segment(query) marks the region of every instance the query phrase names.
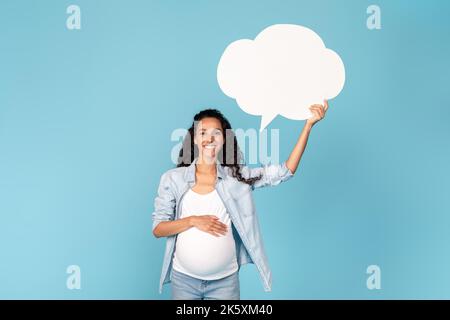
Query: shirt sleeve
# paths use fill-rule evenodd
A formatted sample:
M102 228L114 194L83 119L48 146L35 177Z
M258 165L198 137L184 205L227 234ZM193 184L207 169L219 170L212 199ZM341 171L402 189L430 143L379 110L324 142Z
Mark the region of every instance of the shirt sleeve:
M243 167L241 171L243 177L248 178L246 179L261 176L261 179L255 182L251 189L259 188L267 186L275 186L293 177L293 174L290 170L286 165L286 161L281 164L270 164L254 168Z
M176 202L175 198L171 184L170 178L166 172L161 177L156 197L154 201L154 212L152 213L153 225L152 231L154 231L156 227L160 222L174 220L175 212Z

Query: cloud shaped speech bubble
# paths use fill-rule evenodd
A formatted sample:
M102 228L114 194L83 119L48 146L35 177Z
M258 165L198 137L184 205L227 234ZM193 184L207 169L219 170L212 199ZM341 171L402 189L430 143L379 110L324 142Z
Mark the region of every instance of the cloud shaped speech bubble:
M268 27L258 34L255 40L243 39L232 42L225 50L220 59L217 70L217 77L220 88L228 96L235 99L237 103L245 113L262 116L260 132L279 114L292 120L305 120L312 116L309 107L313 104L322 104L324 99L331 99L337 96L343 88L345 80L345 70L343 62L337 53L327 48L321 38L311 29L299 25L287 24L277 24Z

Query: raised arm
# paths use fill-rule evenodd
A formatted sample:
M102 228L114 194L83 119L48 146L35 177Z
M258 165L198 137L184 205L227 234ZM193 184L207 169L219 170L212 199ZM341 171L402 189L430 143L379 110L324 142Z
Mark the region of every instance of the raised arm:
M324 100L324 105L317 104L313 105L309 108L314 115L306 121L302 131L289 157L286 162L286 165L293 174L297 169L302 156L307 144L307 143L311 130L315 123L316 123L325 117L326 112L328 108L328 104L327 100Z

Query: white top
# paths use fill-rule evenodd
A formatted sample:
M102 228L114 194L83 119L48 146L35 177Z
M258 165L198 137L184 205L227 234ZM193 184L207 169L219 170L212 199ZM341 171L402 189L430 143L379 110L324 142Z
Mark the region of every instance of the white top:
M230 275L238 270L236 255L235 241L233 236L230 217L220 197L215 189L211 192L206 194L199 194L190 189L185 194L181 204L181 218L193 215L216 215L222 223L228 226L226 235L221 234L217 237L209 233L202 231L196 227L192 227L185 231L178 234L173 261L173 268L177 271L181 272L193 277L204 280L216 280Z

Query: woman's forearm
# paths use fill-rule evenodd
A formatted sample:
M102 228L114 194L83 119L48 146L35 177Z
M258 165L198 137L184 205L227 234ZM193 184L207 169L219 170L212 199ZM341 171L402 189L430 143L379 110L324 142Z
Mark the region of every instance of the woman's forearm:
M295 173L297 169L302 156L307 144L308 139L312 128L312 124L306 122L298 139L287 161L286 160L286 165L291 172Z
M185 217L187 218L183 218L172 221L163 221L159 223L156 227L153 232L154 236L158 238L162 237L166 237L180 233L187 230L193 226L192 224L191 217Z

